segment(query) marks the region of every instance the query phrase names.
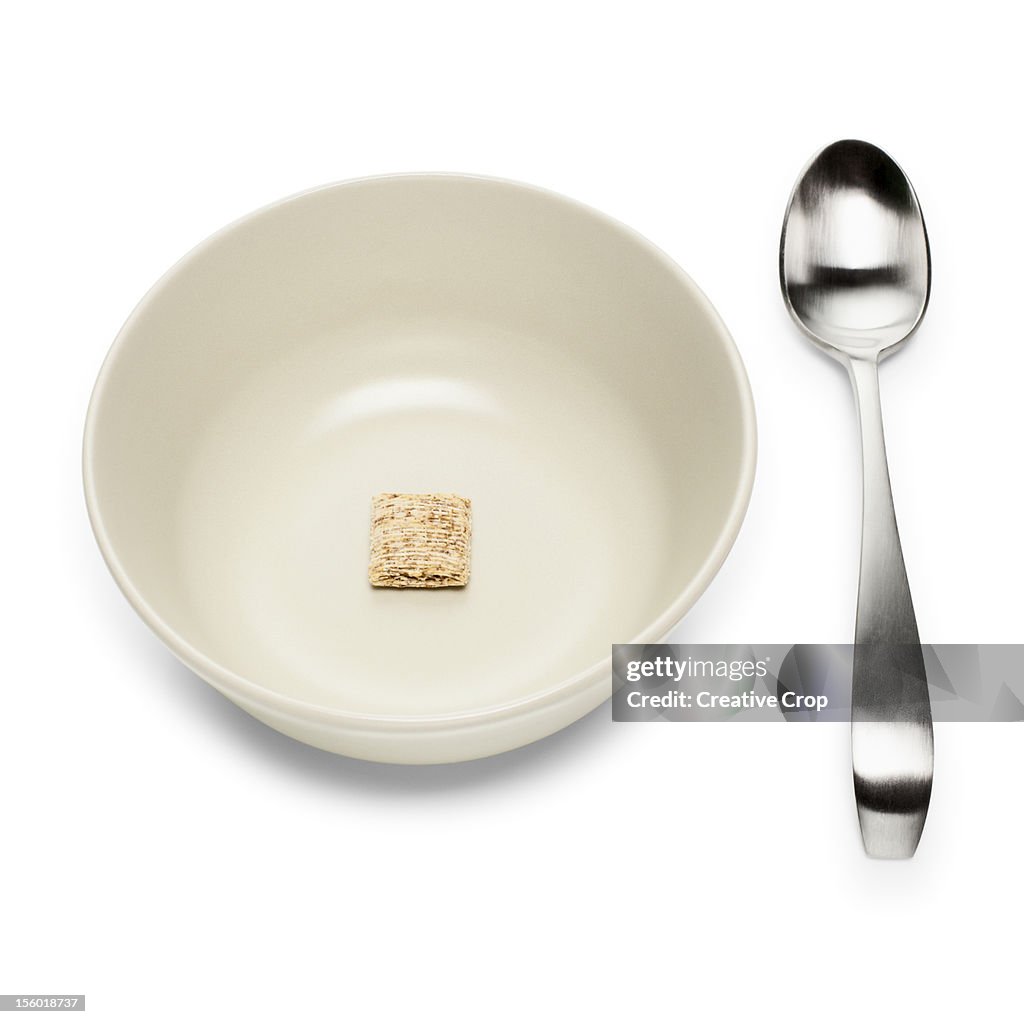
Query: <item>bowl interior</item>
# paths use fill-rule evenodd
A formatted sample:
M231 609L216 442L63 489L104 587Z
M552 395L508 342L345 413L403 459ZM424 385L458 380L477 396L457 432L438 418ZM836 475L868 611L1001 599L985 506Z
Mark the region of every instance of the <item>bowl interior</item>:
M529 187L453 175L372 179L321 189L266 209L226 229L186 257L148 294L121 334L102 372L90 414L85 461L91 513L107 559L146 617L213 663L272 692L333 710L383 716L451 716L522 701L557 687L607 658L612 642L659 638L695 599L731 541L750 484L752 428L747 386L731 341L704 298L671 262L629 230L575 203ZM473 501L472 579L464 590L378 590L367 584L370 499L381 491L456 492Z

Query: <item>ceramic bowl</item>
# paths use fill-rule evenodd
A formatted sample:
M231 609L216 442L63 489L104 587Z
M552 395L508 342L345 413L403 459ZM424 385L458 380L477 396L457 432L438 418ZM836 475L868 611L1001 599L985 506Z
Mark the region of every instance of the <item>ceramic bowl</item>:
M659 641L678 622L713 578L734 540L747 506L755 465L755 421L748 383L735 345L709 302L681 269L635 232L581 204L534 187L465 175L410 175L367 179L316 189L248 215L196 247L152 288L126 322L100 371L88 414L84 448L85 492L94 532L112 575L141 617L185 664L258 719L298 740L338 753L388 762L436 763L482 757L528 743L569 724L611 696L611 643ZM380 492L454 492L473 501L472 576L464 589L376 590L367 581L371 497Z

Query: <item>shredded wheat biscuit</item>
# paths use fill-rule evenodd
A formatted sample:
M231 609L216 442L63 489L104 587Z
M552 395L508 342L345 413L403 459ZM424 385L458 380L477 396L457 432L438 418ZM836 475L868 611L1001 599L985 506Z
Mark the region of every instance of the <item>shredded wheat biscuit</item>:
M370 547L369 582L376 587L409 588L464 587L468 582L471 532L471 501L454 494L422 494L384 493L373 496Z

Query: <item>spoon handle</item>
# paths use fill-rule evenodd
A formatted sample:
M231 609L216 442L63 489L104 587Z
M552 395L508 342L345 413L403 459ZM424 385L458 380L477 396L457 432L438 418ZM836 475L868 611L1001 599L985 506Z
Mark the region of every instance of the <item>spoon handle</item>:
M867 855L892 859L913 857L923 829L931 792L933 769L933 731L925 666L897 526L886 457L879 391L877 357L849 359L848 366L856 398L861 432L863 464L863 503L862 544L852 688L852 746L854 785L862 837Z

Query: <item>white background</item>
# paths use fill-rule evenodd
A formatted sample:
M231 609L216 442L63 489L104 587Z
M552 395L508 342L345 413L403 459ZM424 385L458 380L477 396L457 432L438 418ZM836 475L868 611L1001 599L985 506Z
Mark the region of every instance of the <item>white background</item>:
M582 199L639 229L687 268L725 317L747 364L759 414L760 459L750 514L727 565L677 635L681 640L737 642L848 641L856 588L859 488L853 407L842 370L812 350L789 323L777 292L776 255L781 216L795 175L818 146L841 136L865 137L887 148L912 176L929 223L934 261L933 301L921 333L882 372L895 494L922 635L932 642L1021 642L1021 231L1020 39L995 4L683 4L433 3L24 4L6 14L0 45L4 151L0 197L3 676L0 721L0 992L85 992L95 1021L892 1020L902 1018L1018 1020L1024 849L1024 733L1015 725L939 725L933 809L915 861L875 863L862 856L851 794L847 729L837 727L613 725L607 708L537 746L471 765L422 769L369 766L302 747L249 719L174 661L130 611L107 574L88 530L79 481L80 434L91 384L112 337L138 298L176 257L225 222L280 196L331 180L390 171L457 170L523 179Z

